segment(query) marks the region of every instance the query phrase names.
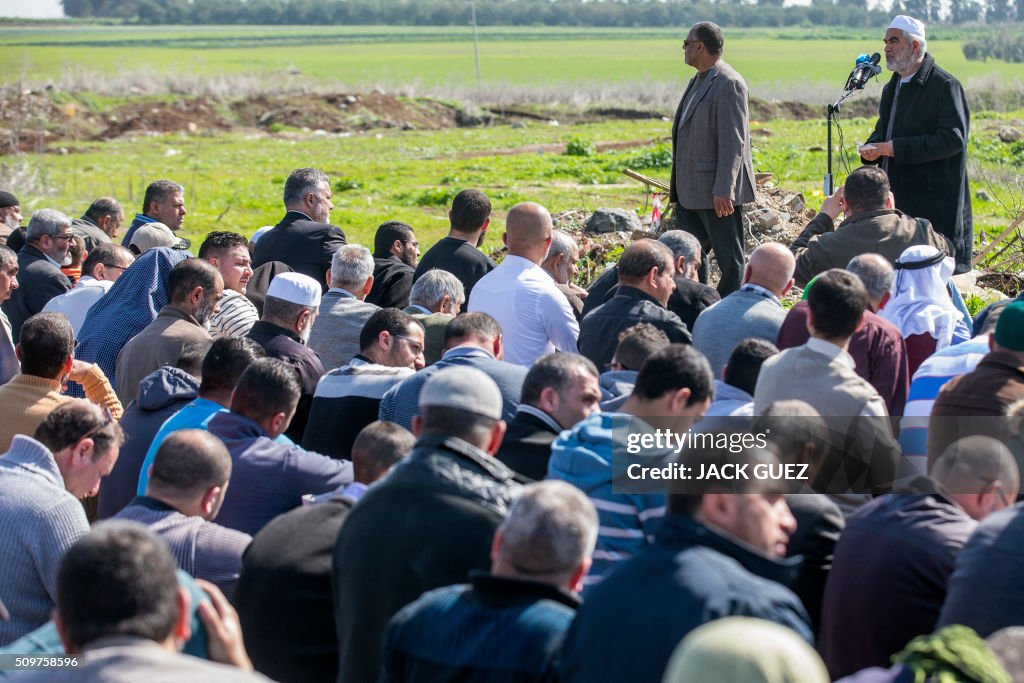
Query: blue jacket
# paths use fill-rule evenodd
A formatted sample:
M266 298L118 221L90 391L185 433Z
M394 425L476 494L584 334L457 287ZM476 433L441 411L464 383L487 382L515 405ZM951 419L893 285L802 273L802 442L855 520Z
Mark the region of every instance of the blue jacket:
M595 505L599 519L599 531L591 569L583 584L588 589L603 579L609 572L653 540L656 529L665 512L666 497L664 493L624 493L613 490L612 456L614 448L618 454L626 454L625 432L647 425L641 420L625 413L599 413L592 415L558 437L553 444L547 478L564 480L582 490ZM661 455L668 459L672 454L667 452Z
M495 359L487 350L470 346L458 346L443 353L441 360L420 370L385 393L380 403L379 420L393 422L411 430L413 417L419 414L419 394L427 379L442 368L450 366L466 366L480 369L495 381L503 398L502 417L506 422L513 420L520 401L522 386L529 368Z
M471 584L449 586L426 593L392 618L385 634L381 681L417 682L476 681L522 683L553 680L555 672L554 660L577 607L578 599L563 590L540 582L493 576L483 572L473 572L470 577Z
M196 398L200 381L180 368L164 366L146 376L140 384L138 399L130 404L119 422L126 435L126 442L121 446L118 459L110 475L104 479L100 490L97 515L100 520L113 516L132 501L136 494L137 484L147 453L154 438L165 422L187 403ZM145 464L146 469L152 464L151 460Z
M590 591L566 637L562 655L561 681L660 681L673 650L688 633L704 623L729 616L747 616L769 620L788 627L813 645L808 616L796 595L784 585L795 577L799 561L777 560L755 552L684 515L671 514L662 521L655 544L617 569L612 575Z
M353 467L350 461L338 460L295 446L284 445L273 441L258 423L242 415L230 412L216 414L208 425L208 431L221 439L231 454L233 465L230 483L221 510L216 520L218 524L254 535L276 516L301 505L303 495L326 493L353 481Z

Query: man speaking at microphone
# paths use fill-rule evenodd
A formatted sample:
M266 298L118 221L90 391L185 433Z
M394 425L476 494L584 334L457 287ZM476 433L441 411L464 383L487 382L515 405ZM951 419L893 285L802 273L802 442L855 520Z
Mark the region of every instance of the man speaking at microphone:
M895 73L883 89L880 104L880 115L873 133L859 150L865 163L878 163L887 172L897 208L907 215L930 220L935 229L954 243L957 274L971 270L973 239L972 211L966 164L966 148L969 130L969 109L963 88L956 78L935 64L934 58L926 52L925 26L920 20L901 14L893 19L884 37L886 67Z
M685 63L699 72L690 82L677 109L673 126L673 165L670 186L670 202L677 203L676 216L677 227L692 234L699 240L704 251L713 251L721 272L717 290L723 298L740 287L744 268L742 204L754 201L754 175L751 160L747 87L742 77L721 59L724 41L720 27L710 22L700 22L692 27L683 45ZM705 259L699 273L700 282L707 284L707 267Z

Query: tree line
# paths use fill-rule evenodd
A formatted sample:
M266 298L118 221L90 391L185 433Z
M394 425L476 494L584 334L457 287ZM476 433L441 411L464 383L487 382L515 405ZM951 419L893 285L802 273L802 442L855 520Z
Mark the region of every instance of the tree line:
M656 0L476 0L475 5L477 23L484 26L534 25L563 26L632 27L687 26L704 18L735 27L824 26L862 27L883 25L893 13L907 13L929 22L942 21L955 24L982 22L997 24L1024 19L1024 0L952 0L944 7L941 0L894 0L890 9L869 9L867 0L814 0L810 6L783 7L783 0ZM116 18L147 24L178 24L421 25L440 26L469 24L470 16L469 0L62 0L66 15L78 18Z

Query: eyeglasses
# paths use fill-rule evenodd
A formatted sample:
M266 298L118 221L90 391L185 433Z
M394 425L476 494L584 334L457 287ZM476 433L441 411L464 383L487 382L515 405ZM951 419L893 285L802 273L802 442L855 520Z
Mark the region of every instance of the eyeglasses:
M122 270L126 270L127 267L114 264L103 263L102 265L103 265L107 268L114 268Z
M102 423L86 432L85 434L78 438L78 442L95 435L104 429L114 421L113 415L107 406L100 406L105 420Z
M424 349L424 344L404 335L392 335L396 338L401 339L407 342L415 353L419 354Z
M57 235L48 235L51 239L58 240L69 241L74 238L74 233L67 233L69 234Z

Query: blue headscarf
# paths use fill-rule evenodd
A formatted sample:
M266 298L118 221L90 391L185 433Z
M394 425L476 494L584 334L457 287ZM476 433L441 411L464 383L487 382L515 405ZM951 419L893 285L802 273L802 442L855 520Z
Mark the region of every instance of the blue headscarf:
M111 383L116 386L115 369L117 355L130 339L147 327L169 301L168 276L174 266L190 257L189 252L163 247L148 249L121 275L111 288L90 310L80 332L75 353L76 359L98 364ZM84 396L81 386L69 385L69 395Z

